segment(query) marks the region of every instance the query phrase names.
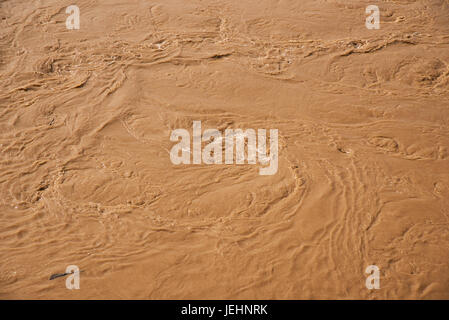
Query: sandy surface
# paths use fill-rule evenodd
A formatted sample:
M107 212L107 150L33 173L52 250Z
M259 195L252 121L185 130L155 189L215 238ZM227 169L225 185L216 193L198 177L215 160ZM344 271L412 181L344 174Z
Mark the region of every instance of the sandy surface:
M121 0L33 1L11 0L0 3L0 298L153 298L351 299L449 298L449 1L247 0L153 0ZM180 127L191 131L193 121L201 121L203 128L277 128L279 132L279 170L274 176L260 176L257 165L173 165L170 160L170 131ZM63 272L72 263L81 269L81 290L66 290L64 278L49 281L50 274ZM381 7L380 30L367 30L365 7L371 3ZM66 6L76 3L81 11L81 29L66 29ZM380 290L367 290L365 267L376 264L381 271Z

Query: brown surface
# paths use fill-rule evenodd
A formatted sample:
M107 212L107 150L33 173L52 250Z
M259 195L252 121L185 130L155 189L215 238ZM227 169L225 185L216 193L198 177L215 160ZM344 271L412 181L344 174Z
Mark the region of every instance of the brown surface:
M67 30L65 26L67 1L9 1L0 2L0 298L284 298L364 298L449 298L449 0L432 1L260 0L193 1L175 0L141 0L75 1L81 10L81 30ZM169 157L171 129L191 129L193 120L201 120L204 128L279 128L279 172L273 176L259 176L257 165L172 165ZM48 280L51 274L63 272L70 263L81 267L81 290L66 290L63 279ZM371 3L381 6L381 30L365 29L365 7ZM381 290L366 290L364 269L374 263L381 269Z

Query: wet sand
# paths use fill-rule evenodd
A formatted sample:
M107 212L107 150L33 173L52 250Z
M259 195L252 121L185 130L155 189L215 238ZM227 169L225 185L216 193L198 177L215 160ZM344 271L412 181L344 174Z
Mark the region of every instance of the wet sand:
M426 1L268 0L184 1L180 0L42 1L2 0L0 4L0 299L413 299L449 299L449 0ZM170 133L177 128L191 130L193 121L201 121L203 129L274 128L279 130L279 167L276 175L260 176L258 165L174 165L170 160ZM67 290L64 278L48 280L53 273L63 273L69 264L81 268L80 290ZM371 3L380 7L380 30L367 30L365 7ZM66 7L72 3L80 7L80 30L66 29ZM377 264L381 274L379 290L367 290L365 268Z

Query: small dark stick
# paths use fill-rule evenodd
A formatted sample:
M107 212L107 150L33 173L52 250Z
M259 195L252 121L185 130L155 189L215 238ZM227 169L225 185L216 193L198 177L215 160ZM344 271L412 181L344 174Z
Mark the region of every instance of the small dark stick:
M66 276L70 274L72 274L75 272L72 272L68 273L60 273L52 274L49 280L52 280L57 278ZM82 270L79 271L80 273L84 271Z
M49 280L52 280L57 278L66 276L67 275L72 273L58 273L51 275L51 276Z

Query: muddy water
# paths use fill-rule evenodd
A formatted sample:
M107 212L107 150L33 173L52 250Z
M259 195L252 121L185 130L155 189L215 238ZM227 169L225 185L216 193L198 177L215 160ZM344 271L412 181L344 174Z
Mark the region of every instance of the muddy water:
M187 1L177 0L76 0L81 12L80 30L66 29L68 1L34 1L8 0L0 4L0 298L152 298L348 299L449 298L449 0L430 1L264 0ZM170 133L178 127L191 131L193 121L201 121L204 129L279 129L279 169L275 175L261 177L258 165L174 165L170 160ZM66 290L64 278L48 280L53 273L63 273L69 264L81 268L80 290ZM371 4L380 6L380 30L367 30L365 7ZM375 264L380 270L380 290L367 290L365 268Z

